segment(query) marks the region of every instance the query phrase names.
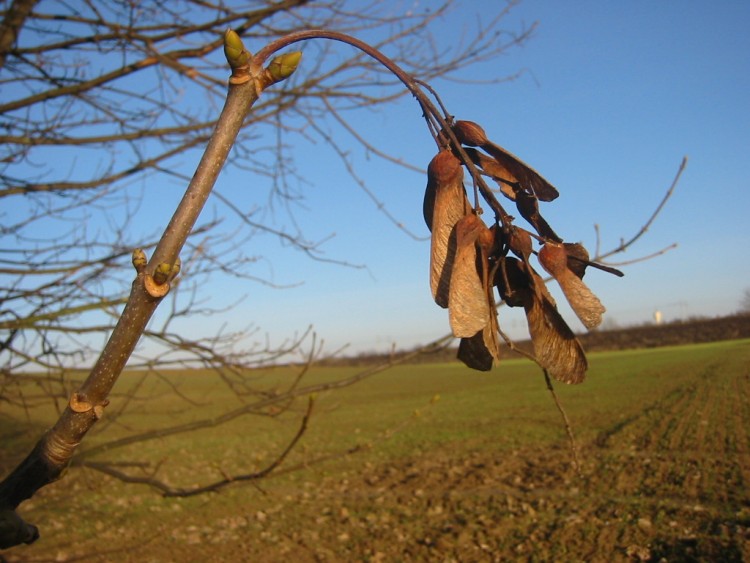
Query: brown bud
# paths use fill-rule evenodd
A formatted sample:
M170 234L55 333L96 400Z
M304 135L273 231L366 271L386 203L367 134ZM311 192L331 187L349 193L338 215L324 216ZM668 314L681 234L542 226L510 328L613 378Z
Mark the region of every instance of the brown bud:
M457 121L453 127L453 131L459 141L463 144L472 147L481 146L489 142L489 141L482 127L477 124L477 123L469 121Z

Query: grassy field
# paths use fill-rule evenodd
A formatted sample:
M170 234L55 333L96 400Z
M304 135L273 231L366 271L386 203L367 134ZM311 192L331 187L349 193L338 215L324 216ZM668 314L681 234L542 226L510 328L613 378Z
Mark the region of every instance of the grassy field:
M77 560L108 561L499 561L515 560L594 561L741 561L750 559L750 339L711 344L592 354L586 383L556 388L571 421L580 448L581 470L576 473L564 426L539 371L529 362L511 359L489 374L469 371L456 363L398 367L343 389L318 394L309 429L281 469L303 465L326 453L334 456L358 445L361 451L251 484L233 484L220 493L188 498L165 498L143 485L126 485L92 470L76 468L20 508L25 517L41 526L43 537L34 545L5 552L8 561ZM293 436L306 405L303 398L280 416L243 416L221 426L135 444L97 454L93 461L148 462L158 478L180 488L263 468ZM156 397L156 401L132 400L127 411L87 439L82 449L149 429L213 417L252 401L230 393L226 384L199 371L143 380L139 374L125 375L109 409L116 411L135 386L139 397ZM28 413L29 433L4 431L3 466L7 468L53 417L33 410ZM347 376L354 368L315 369L303 380L309 384ZM294 376L290 370L275 370L258 381L268 390L284 385Z

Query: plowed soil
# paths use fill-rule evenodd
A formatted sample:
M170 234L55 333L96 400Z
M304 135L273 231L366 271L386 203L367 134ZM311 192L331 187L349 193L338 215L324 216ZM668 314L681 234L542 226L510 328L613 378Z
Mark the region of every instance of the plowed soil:
M580 476L569 464L570 453L565 443L551 448L530 447L500 455L479 450L467 451L462 445L385 467L374 467L357 479L325 481L319 489L296 496L272 515L250 518L248 526L262 541L252 551L266 560L302 559L310 560L451 561L750 561L750 362L746 352L744 368L724 362L709 365L688 377L690 384L658 398L637 414L602 431L582 448ZM308 521L306 528L286 524L286 516L293 511L295 522Z
M573 417L579 436L580 471L575 471L570 448L564 438L548 445L530 444L515 449L493 445L492 436L448 443L393 460L354 456L343 469L314 477L303 475L303 482L268 482L262 491L247 486L187 504L157 498L141 489L123 488L135 496L95 497L97 490L111 490L95 474L79 471L68 483L69 491L79 491L57 507L67 515L42 521L48 531L58 529L47 541L7 554L9 560L176 561L693 561L750 562L750 341L741 341L731 348L719 348L704 360L655 369L654 383L634 405L627 395L603 404L606 413L575 409ZM147 514L136 521L127 513L139 503L150 504ZM47 493L40 503L51 502L60 491ZM85 530L77 524L89 520Z

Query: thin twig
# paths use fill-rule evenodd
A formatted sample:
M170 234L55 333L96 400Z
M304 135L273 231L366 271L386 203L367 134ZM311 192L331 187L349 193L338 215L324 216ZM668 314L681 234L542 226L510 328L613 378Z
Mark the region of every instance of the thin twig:
M571 451L573 456L573 462L574 468L579 477L583 477L579 460L578 449L570 421L565 410L556 393L550 377L546 369L542 369L545 379L547 387L564 422L566 433L568 437Z

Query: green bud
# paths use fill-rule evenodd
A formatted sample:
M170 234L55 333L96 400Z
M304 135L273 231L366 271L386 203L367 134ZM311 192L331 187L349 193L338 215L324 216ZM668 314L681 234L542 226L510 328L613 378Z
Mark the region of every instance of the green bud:
M145 253L141 248L136 248L132 254L132 263L137 272L142 271L147 264L147 258Z
M159 285L163 284L168 281L169 278L172 271L173 266L165 262L159 264L156 269L153 275L153 279L156 284Z
M247 65L250 59L250 53L246 50L244 45L238 34L231 29L227 29L224 40L224 53L231 68L235 68Z
M277 82L289 77L296 69L303 53L299 52L292 52L275 57L267 67L268 72L275 82Z

